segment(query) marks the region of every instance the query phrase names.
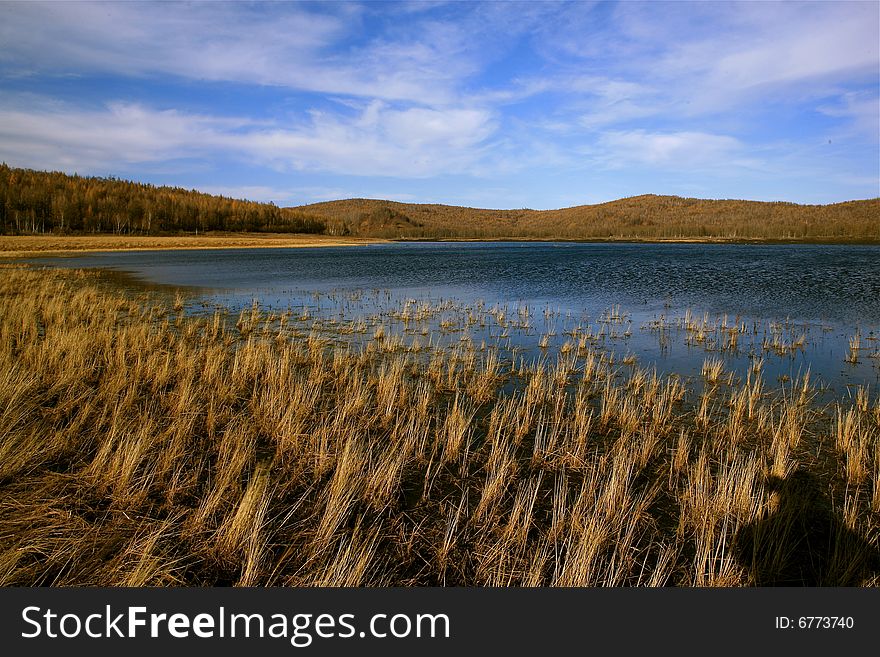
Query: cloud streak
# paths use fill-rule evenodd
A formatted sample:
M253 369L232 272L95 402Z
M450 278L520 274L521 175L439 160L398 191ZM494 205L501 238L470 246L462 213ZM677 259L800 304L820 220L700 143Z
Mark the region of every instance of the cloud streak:
M603 134L599 141L603 152L602 157L607 167L618 168L633 164L659 167L676 170L689 170L708 167L749 167L754 165L743 157L746 148L738 140L729 136L694 132L650 133L643 130L610 131Z
M172 75L190 79L278 86L304 91L431 104L452 103L457 81L475 66L461 55L463 36L456 29L433 25L419 33L419 38L393 41L380 37L339 50L338 45L353 39L361 28L364 11L355 5L324 4L317 13L295 3L250 6L232 3L163 4L161 10L153 3L29 3L5 6L0 35L0 60L10 72L25 75L40 72L71 74L92 71L128 76Z
M662 180L668 189L723 189L723 196L758 197L755 175L777 176L786 196L842 200L843 194L877 195L880 136L880 7L875 3L637 3L547 3L513 6L502 3L337 4L143 3L26 3L5 5L0 30L0 158L17 165L101 173L193 168L227 177L214 186L283 196L285 174L291 189L351 190L338 176L361 177L360 190L396 188L402 196L428 193L419 181L436 180L431 198L458 197L454 184L487 190L516 190L521 202L534 207L552 207L558 181L575 172L592 194L614 172L614 189L640 194L646 180ZM833 156L815 157L815 145L833 144ZM311 177L306 187L296 178Z
M135 104L114 103L103 109L82 111L62 106L39 112L0 107L0 158L38 168L105 170L119 164L127 165L175 159L211 158L218 156L245 158L257 165L292 170L315 170L347 175L421 178L439 175L452 169L462 172L475 172L490 153L493 145L487 141L494 131L491 115L483 111L464 109L437 110L420 108L393 110L376 100L353 118L314 112L300 125L287 125L247 119L188 114L172 110L157 110Z

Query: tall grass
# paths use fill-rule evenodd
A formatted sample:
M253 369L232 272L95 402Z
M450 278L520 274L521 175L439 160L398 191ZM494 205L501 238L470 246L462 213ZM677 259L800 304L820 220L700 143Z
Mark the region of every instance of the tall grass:
M737 586L762 583L763 571L734 547L749 528L761 527L761 542L784 554L792 524L769 524L779 507L767 484L809 471L850 534L862 537L857 549L841 529L830 538L841 548L826 583L876 585L880 459L880 406L862 391L853 403L838 402L830 419L812 405L808 379L784 393L765 388L759 366L741 383L726 375L714 359L703 369L708 385L699 397L676 377L663 377L630 363L620 367L578 338L556 361L512 362L466 340L444 350L428 335L418 351L378 329L355 346L289 331L286 318L255 306L242 313L187 316L180 298L123 294L92 273L6 268L0 271L0 579L3 585L208 585ZM527 321L526 315L499 320L497 310L469 322Z

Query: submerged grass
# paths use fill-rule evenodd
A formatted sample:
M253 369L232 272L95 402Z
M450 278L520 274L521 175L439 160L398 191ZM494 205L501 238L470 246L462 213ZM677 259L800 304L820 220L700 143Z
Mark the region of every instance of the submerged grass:
M97 273L7 267L0 271L0 577L2 585L607 586L878 585L877 549L880 526L880 403L865 390L826 409L813 406L809 376L784 390L766 389L758 362L743 383L726 375L718 359L706 360L699 396L675 376L661 377L625 358L621 366L576 335L555 360L510 361L465 339L443 348L433 334L405 340L377 328L358 345L288 331L288 317L252 308L237 315L218 310L208 317L187 316L180 297L130 297L105 286ZM358 320L339 322L339 333L368 333ZM502 312L492 308L465 321L477 324ZM606 318L610 327L625 321L618 308ZM408 306L406 321L428 311Z

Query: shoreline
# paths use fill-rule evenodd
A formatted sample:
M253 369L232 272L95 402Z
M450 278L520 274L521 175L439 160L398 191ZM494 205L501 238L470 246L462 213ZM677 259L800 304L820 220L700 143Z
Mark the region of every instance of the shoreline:
M449 238L399 238L387 240L398 243L419 242L431 243L436 242L477 242L496 243L507 242L542 243L605 244L611 243L654 244L715 244L748 245L781 245L785 244L820 245L880 246L880 240L834 239L759 238L723 238L719 237L695 238L640 238L636 237L618 238L592 238L588 239L552 237L544 238L529 237L469 238L447 237Z
M0 258L28 258L44 256L61 256L108 251L119 252L162 250L201 250L279 248L308 248L354 246L391 242L387 239L377 238L343 237L310 235L258 234L244 233L240 234L219 234L203 236L188 235L178 236L133 236L127 237L107 235L79 236L0 236Z
M207 250L285 248L306 248L360 246L372 244L407 243L549 243L582 244L714 244L737 245L781 245L788 244L878 246L880 241L841 239L810 240L777 238L637 238L596 238L588 239L553 237L504 237L482 238L459 237L425 238L340 237L334 236L237 233L227 234L165 236L124 236L102 235L74 236L0 236L0 258L30 258L44 256L65 257L83 253L148 251L157 250Z

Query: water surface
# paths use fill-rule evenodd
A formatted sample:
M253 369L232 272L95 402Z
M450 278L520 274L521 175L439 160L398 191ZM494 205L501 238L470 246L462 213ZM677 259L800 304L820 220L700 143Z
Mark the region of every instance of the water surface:
M330 248L115 252L35 260L59 266L104 268L125 271L146 282L190 288L190 310L218 304L240 310L257 301L266 308L290 309L313 329L363 317L392 331L420 335L410 322L399 322L402 309L429 305L438 310L427 323L434 334L445 321L444 339L511 344L525 356L546 357L589 329L602 348L662 371L697 377L706 357L721 357L727 368L742 376L756 358L764 358L765 377L784 383L810 371L812 379L844 395L849 385L870 385L873 391L880 382L880 247L857 245L490 243L399 243ZM504 310L507 324L458 321L453 318L475 313ZM712 330L703 335L680 328L685 314ZM860 341L857 362L848 362L850 341L858 333ZM734 327L742 329L735 348L723 348Z

